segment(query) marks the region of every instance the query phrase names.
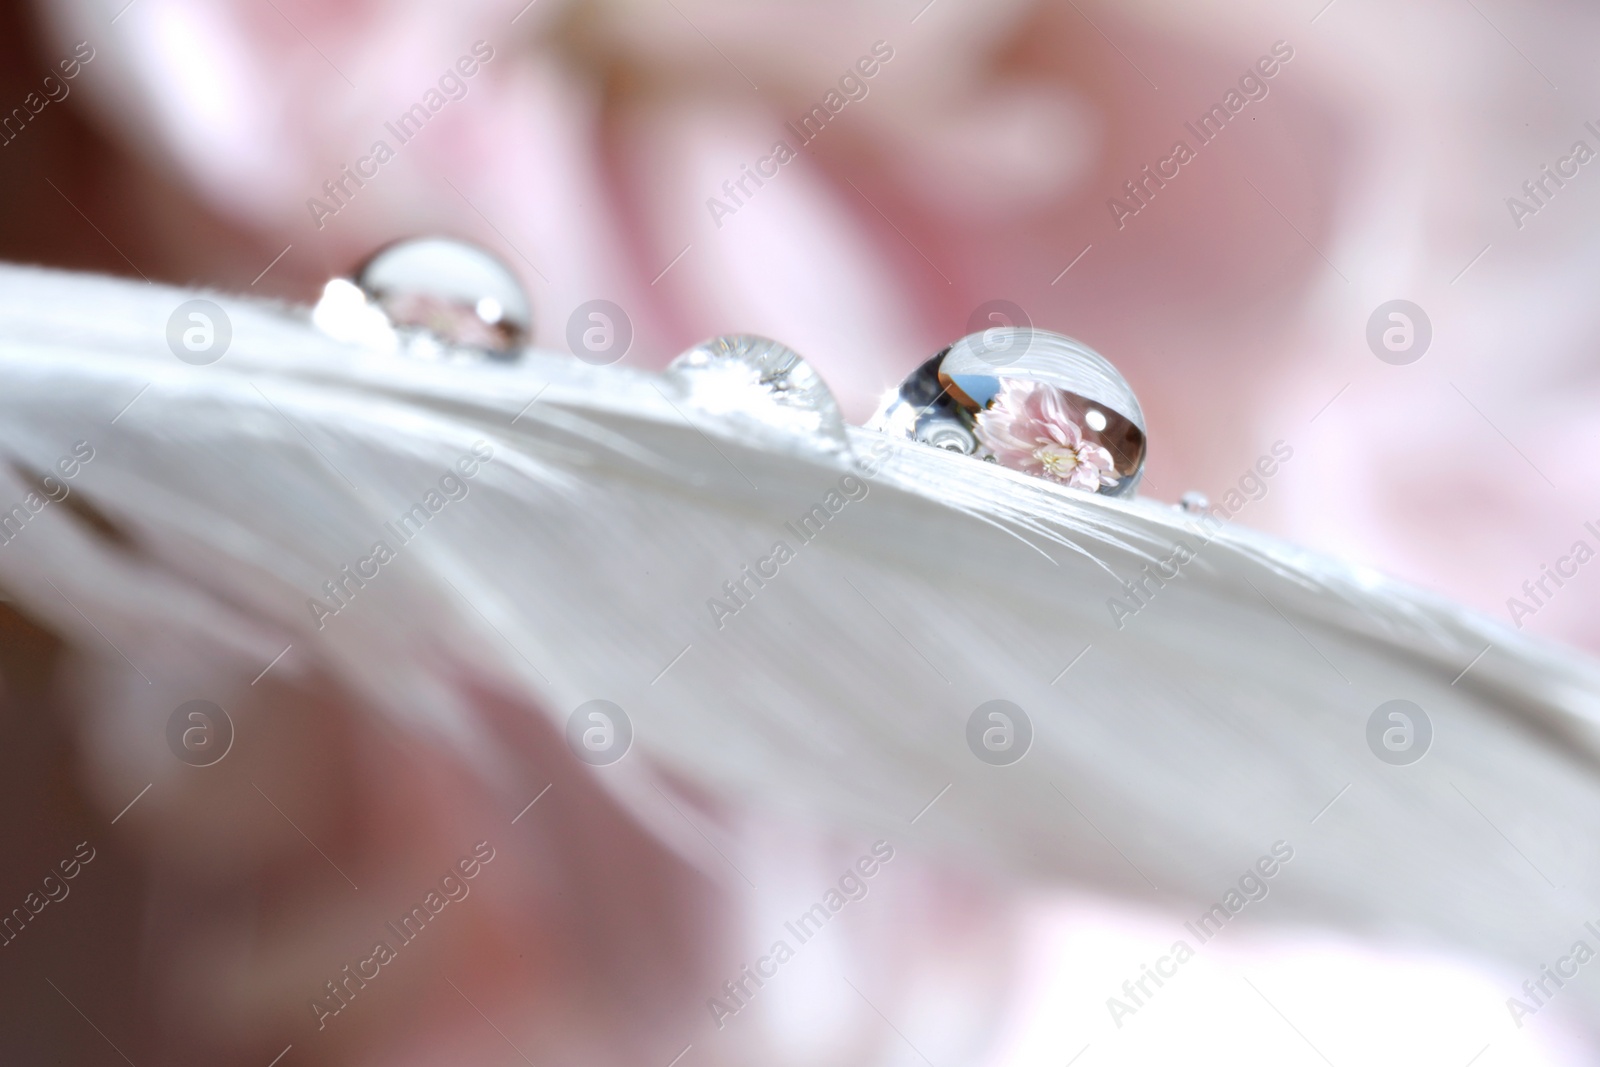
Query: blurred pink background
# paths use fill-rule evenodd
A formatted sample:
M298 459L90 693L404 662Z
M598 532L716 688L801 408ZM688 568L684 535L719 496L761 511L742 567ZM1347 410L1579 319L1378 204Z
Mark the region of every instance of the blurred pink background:
M1533 200L1523 188L1583 141L1600 150L1600 71L1591 58L1600 12L1574 4L1463 0L1259 2L738 3L731 0L315 4L300 0L60 0L0 9L0 110L21 107L82 41L93 57L0 148L0 258L311 302L322 284L391 239L421 233L459 234L492 249L520 274L534 304L538 344L561 351L573 308L600 297L624 307L636 331L627 364L652 368L713 333L760 332L788 343L815 363L855 421L993 298L1020 304L1034 324L1078 336L1119 365L1139 393L1153 436L1143 492L1168 501L1193 488L1220 502L1280 440L1294 455L1234 519L1367 564L1511 620L1508 605L1598 519L1596 246L1600 169L1586 165ZM97 1034L30 970L0 956L4 1045L79 1062L110 1062L110 1033L131 1062L266 1062L292 1041L284 1063L637 1062L666 1067L706 994L696 968L727 971L719 890L574 778L565 792L588 798L485 876L482 901L426 969L459 977L462 996L385 977L383 1006L312 1042L304 999L329 961L314 950L353 906L316 856L249 791L134 808L64 932L36 963L73 980ZM334 694L265 693L274 746L316 756L276 781L309 837L351 859L356 883L422 886L479 838L479 816L509 800L452 759L354 713ZM17 899L62 843L104 831L80 784L86 769L48 636L11 614L4 674L15 811L50 813L10 835L15 856L0 887ZM983 1062L1027 1029L1004 1014L1052 982L997 946L1022 920L973 904L1005 896L978 875L942 871L898 889L907 972L941 959L980 990L963 1062ZM1211 141L1140 205L1123 188L1144 176L1277 45L1277 70ZM1600 651L1595 575L1585 569L1522 622L1529 631ZM1391 366L1367 345L1368 317L1395 298L1415 302L1431 320L1432 344L1417 362ZM922 1062L848 1027L810 1050L764 1048L770 1062ZM479 43L492 54L405 145L386 130ZM382 139L396 150L331 216L307 206ZM484 694L536 784L543 727ZM1136 940L1140 919L1082 905L1069 957L1106 929ZM850 73L849 100L808 144L790 130ZM781 139L797 156L735 199L727 191ZM1394 962L1367 962L1344 987L1359 990ZM682 1062L736 1062L732 1045ZM886 966L885 990L912 981Z

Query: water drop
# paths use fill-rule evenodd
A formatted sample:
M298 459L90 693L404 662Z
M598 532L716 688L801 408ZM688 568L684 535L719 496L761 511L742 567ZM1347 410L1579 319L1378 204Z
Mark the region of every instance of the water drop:
M1118 497L1133 496L1141 477L1147 451L1143 412L1125 378L1098 353L1064 335L1031 328L1014 327L969 334L921 365L883 405L869 426L939 447L950 448L1073 487Z
M371 305L381 310L395 329L407 353L422 358L474 357L513 361L531 338L532 320L529 301L514 273L500 260L481 248L458 240L431 237L400 241L379 251L358 271L357 284Z
M716 336L691 348L675 359L664 374L675 385L686 402L699 412L737 428L741 432L800 445L805 450L843 456L851 454L843 417L837 402L819 374L798 353L775 341L748 333Z

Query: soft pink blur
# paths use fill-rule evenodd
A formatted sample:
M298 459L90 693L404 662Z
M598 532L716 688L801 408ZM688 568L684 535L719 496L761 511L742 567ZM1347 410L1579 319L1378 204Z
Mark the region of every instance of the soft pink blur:
M0 155L6 186L49 222L8 224L6 255L304 300L382 243L412 233L459 233L495 250L524 278L542 346L564 350L568 314L595 297L622 305L637 331L628 364L658 368L695 340L725 332L767 333L808 356L857 422L906 372L963 332L982 303L1000 297L1106 354L1135 385L1152 434L1143 493L1169 501L1198 488L1247 523L1434 588L1511 622L1509 600L1574 543L1597 513L1596 245L1600 181L1586 166L1520 220L1506 203L1589 132L1600 74L1590 55L1600 12L1557 4L1187 2L785 4L696 0L336 4L281 0L62 0L33 9L42 29L28 60L43 69L86 39L95 49L70 98L0 153L32 152L38 176ZM503 1020L537 1002L539 1020L560 1022L570 963L594 968L596 999L620 994L607 976L625 971L656 999L605 1055L663 1065L691 1038L661 1037L678 999L697 1012L702 987L674 988L687 926L718 927L702 877L621 818L602 851L639 891L635 902L595 898L579 912L524 853L516 882L445 961L478 968L484 1015ZM263 888L274 864L306 860L295 840L240 843L233 888L270 896L295 934L221 985L242 954L214 966L178 959L163 973L163 996L212 1005L204 1047L244 1055L225 1035L247 1033L265 1065L279 1011L305 1013L299 975L331 904ZM399 773L314 768L380 814L340 832L372 866L454 855L482 814L510 801L409 742L390 742ZM335 1052L296 1047L297 1062L356 1062L410 1046L411 1062L461 1061L467 1032L484 1041L482 1062L519 1062L469 1008L395 994L388 1011ZM479 40L494 51L451 100L332 216L307 205L359 158ZM1518 621L1534 632L1600 652L1594 575L1584 571ZM1368 317L1397 297L1420 304L1432 322L1432 347L1409 366L1381 362L1367 344ZM1266 90L1160 185L1150 177L1197 122L1268 55L1277 59ZM868 56L866 86L804 147L791 128ZM637 907L672 917L634 939L563 937L585 921L607 924ZM999 893L948 877L943 888L905 895L951 930L950 901ZM151 855L182 855L174 826L149 809L129 816ZM1293 456L1267 481L1253 467L1281 440ZM1000 954L953 944L947 956L999 967ZM628 944L646 963L593 958L598 945ZM735 184L765 159L779 167L761 186ZM544 1054L591 1048L573 1027ZM293 993L264 992L282 968L295 971ZM379 730L360 717L346 728L369 743ZM1123 187L1135 179L1154 195L1141 207ZM6 81L14 97L38 79L26 72ZM976 945L992 924L964 919Z

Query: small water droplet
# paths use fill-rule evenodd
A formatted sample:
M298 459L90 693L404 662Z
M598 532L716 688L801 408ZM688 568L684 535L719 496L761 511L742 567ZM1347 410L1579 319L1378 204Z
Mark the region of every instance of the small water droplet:
M770 436L774 431L789 443L797 443L808 450L843 456L850 453L844 420L838 404L820 375L796 352L777 342L754 334L721 335L694 346L672 361L664 376L677 385L685 401L701 413L723 421L747 433Z
M970 455L979 450L970 417L956 409L948 400L938 377L938 367L946 352L942 351L912 372L897 390L888 394L867 426L887 433L908 437L931 446Z
M1209 508L1209 501L1206 495L1198 491L1192 490L1183 493L1178 503L1179 508L1188 514L1197 514L1206 512Z
M399 335L407 353L421 358L480 357L513 361L529 340L533 326L529 301L515 274L495 256L467 242L432 237L400 241L379 251L358 271L357 284L373 307L380 308Z
M1140 480L1146 455L1144 415L1126 379L1100 354L1063 335L1027 327L1003 327L967 335L917 368L884 402L868 427L970 454L1067 485L1118 497L1133 496Z

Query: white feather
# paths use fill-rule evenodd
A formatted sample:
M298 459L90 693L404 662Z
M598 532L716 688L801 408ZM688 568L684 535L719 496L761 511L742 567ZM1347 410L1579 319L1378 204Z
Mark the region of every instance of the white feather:
M1295 875L1274 888L1278 916L1530 964L1570 941L1570 905L1600 893L1597 665L1418 590L1232 525L1207 534L1180 510L1147 501L1113 502L862 429L848 431L854 457L884 455L864 499L847 503L808 544L786 529L854 467L813 440L698 407L681 381L535 352L518 366L434 364L366 353L319 335L304 313L213 295L232 317L233 346L216 365L186 366L166 348L166 317L191 292L6 268L0 291L0 508L28 492L8 461L45 472L80 439L96 451L71 488L133 537L122 549L53 503L0 549L0 584L85 652L135 667L124 675L155 704L208 678L251 678L291 643L282 672L319 663L413 729L479 744L460 679L466 671L528 696L560 725L580 702L606 697L633 717L638 754L597 774L653 823L655 770L737 803L864 828L1036 882L1069 881L1198 913L1274 840L1296 846ZM320 630L307 603L480 440L494 448L463 500L450 503ZM1031 752L1013 767L987 766L966 749L965 722L977 705L1001 697L1025 708L1037 731ZM1368 716L1390 698L1415 700L1434 722L1433 750L1412 767L1381 764L1364 740ZM1125 579L1187 542L1198 555L1119 629L1108 606ZM796 555L719 628L707 601L781 539Z

